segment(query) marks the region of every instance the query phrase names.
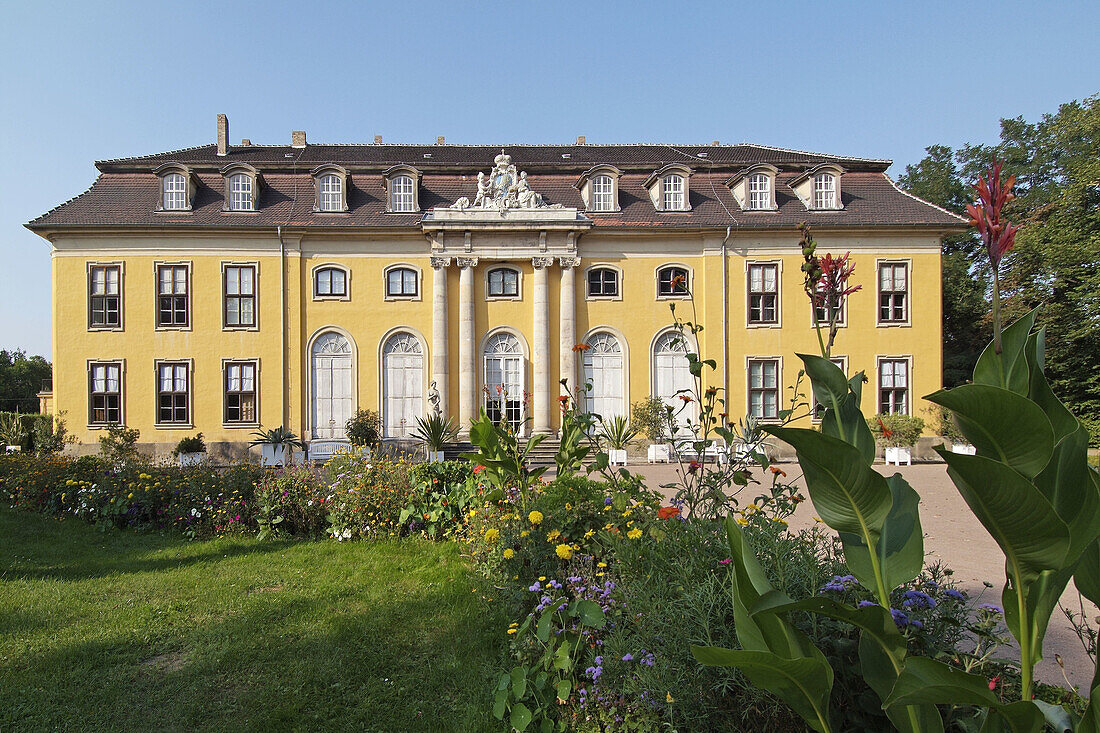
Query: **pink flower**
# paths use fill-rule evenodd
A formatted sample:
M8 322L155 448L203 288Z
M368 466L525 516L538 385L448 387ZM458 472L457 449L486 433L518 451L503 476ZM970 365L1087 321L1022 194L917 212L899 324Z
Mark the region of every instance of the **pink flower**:
M728 558L718 561L719 566L720 565L727 565L731 563L733 561L729 558Z

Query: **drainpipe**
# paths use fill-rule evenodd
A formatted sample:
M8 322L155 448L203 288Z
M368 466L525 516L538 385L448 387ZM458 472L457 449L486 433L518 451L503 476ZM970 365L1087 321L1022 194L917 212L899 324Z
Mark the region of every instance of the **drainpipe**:
M287 327L286 302L286 289L287 285L286 268L286 253L281 231L281 224L276 229L280 250L280 374L281 386L280 405L281 425L285 427L288 421L287 408L287 391L288 385L286 355Z
M729 384L729 321L728 306L729 278L727 252L727 244L731 236L732 226L727 226L726 234L721 246L722 268L722 341L723 345L722 376L723 396L726 401L726 410L728 414L730 407Z

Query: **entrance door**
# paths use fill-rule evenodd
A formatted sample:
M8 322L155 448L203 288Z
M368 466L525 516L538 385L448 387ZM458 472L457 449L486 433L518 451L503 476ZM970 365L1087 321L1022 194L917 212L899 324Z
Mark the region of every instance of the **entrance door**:
M517 338L509 333L498 333L491 337L486 344L484 353L485 375L485 407L487 415L495 422L506 421L516 433L521 430L525 418L524 411L525 406L523 356L522 348Z
M680 395L690 395L690 392L680 392L680 390L691 390L694 386L686 357L687 349L685 339L679 333L671 331L661 335L654 345L653 359L656 395L666 406L671 407L678 424L675 437L691 436L691 431L685 427L688 417L697 422L697 406L687 404L681 399Z
M397 333L390 337L383 346L383 425L385 437L402 438L410 436L416 430L417 418L423 417L423 355L419 340L410 333Z
M587 393L587 411L601 416L606 422L618 416L625 416L623 400L623 363L622 352L619 342L611 333L596 333L588 339L583 361L583 373L585 382L591 384L591 388Z
M312 388L311 397L312 434L315 439L346 439L345 425L351 414L353 406L352 383L352 353L350 344L344 336L334 332L329 332L322 335L314 342L311 357Z

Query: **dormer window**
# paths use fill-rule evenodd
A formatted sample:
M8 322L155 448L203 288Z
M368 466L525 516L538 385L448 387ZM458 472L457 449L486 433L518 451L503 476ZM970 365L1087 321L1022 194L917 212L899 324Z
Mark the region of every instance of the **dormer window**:
M669 164L651 174L645 182L645 186L649 192L652 203L658 211L690 211L690 202L689 179L692 173L691 169L679 164Z
M259 190L259 175L257 170L248 164L233 164L221 170L225 178L225 191L226 195L224 209L230 211L248 212L256 210Z
M579 190L583 201L588 212L616 212L620 210L618 199L618 184L621 173L617 168L606 164L593 167L581 175L574 187Z
M348 211L347 198L347 191L348 171L342 167L335 165L322 165L312 171L315 183L316 194L315 198L314 211L328 213L340 213Z
M419 171L409 166L398 165L385 172L385 183L387 191L387 211L394 213L410 213L419 211L418 190L421 175Z
M813 208L818 209L833 209L837 208L836 176L828 172L823 172L814 176L813 189Z
M770 179L768 175L761 173L755 173L749 179L749 209L758 210L770 208L771 202L771 188Z
M158 210L163 211L191 211L193 202L195 187L190 169L180 164L170 163L162 166L155 171L161 178L161 192Z
M746 211L773 211L777 209L775 194L775 181L778 169L769 164L761 163L749 167L737 173L725 182L740 207Z

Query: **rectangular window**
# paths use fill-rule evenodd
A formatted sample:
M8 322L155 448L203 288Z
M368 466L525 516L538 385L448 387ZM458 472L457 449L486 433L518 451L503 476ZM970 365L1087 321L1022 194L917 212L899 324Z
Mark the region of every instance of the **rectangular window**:
M618 272L609 268L596 268L588 271L587 275L588 293L589 297L617 297L619 293L618 288Z
M398 176L391 180L391 207L393 212L410 212L415 211L414 202L413 177L409 176Z
M316 271L315 278L315 297L346 297L347 291L346 287L347 281L347 276L344 270L334 267L326 267Z
M778 264L755 264L749 265L748 272L749 299L748 306L748 323L753 324L778 324Z
M689 272L685 269L678 267L666 267L658 271L658 297L686 296L690 294Z
M836 209L836 179L834 175L830 174L820 174L814 178L813 200L815 209Z
M253 182L251 177L246 174L237 174L230 177L230 209L236 211L249 211L253 210L253 203L252 194Z
M845 297L838 296L833 299L832 307L836 320L837 325L844 326L846 313L845 302ZM823 326L827 326L829 322L829 316L826 304L823 302L814 306L817 322Z
M158 297L157 327L187 327L189 323L188 267L184 265L157 265Z
M490 297L518 297L518 273L514 270L503 268L490 270L488 274L488 293Z
M116 425L122 422L121 407L122 403L121 364L116 362L110 363L90 363L89 368L89 424L99 426Z
M594 178L592 182L593 210L595 211L608 212L614 210L613 185L611 176L601 175Z
M678 175L672 175L664 178L662 184L662 208L665 210L684 210L684 178Z
M326 212L338 212L343 210L343 197L341 184L341 180L338 175L323 175L320 180L320 210Z
M764 174L753 174L749 180L749 208L755 210L771 209L771 199L769 181L769 176Z
M908 359L879 359L879 414L908 414L909 364Z
M225 423L230 424L254 424L258 422L256 411L256 362L230 362L225 365Z
M823 404L819 402L814 394L814 407L813 420L820 420L823 418L826 408ZM842 356L840 357L831 357L830 361L838 367L847 377L847 358Z
M779 361L774 359L749 360L749 400L750 414L755 417L763 419L774 419L778 417L779 403Z
M188 375L189 367L188 363L168 363L162 362L157 364L157 424L189 424L189 380Z
M109 266L93 266L89 268L89 329L106 328L118 328L121 324L121 267L117 265Z
M879 263L879 323L906 323L908 319L908 289L909 285L908 270L908 263L902 262Z
M187 206L186 187L186 180L183 174L167 174L163 180L163 208L166 210L185 210L189 207Z
M393 268L387 274L387 297L416 297L418 293L418 276L416 271L409 268Z
M233 265L224 267L224 323L226 327L252 327L256 325L255 316L255 266L250 265L244 266Z

